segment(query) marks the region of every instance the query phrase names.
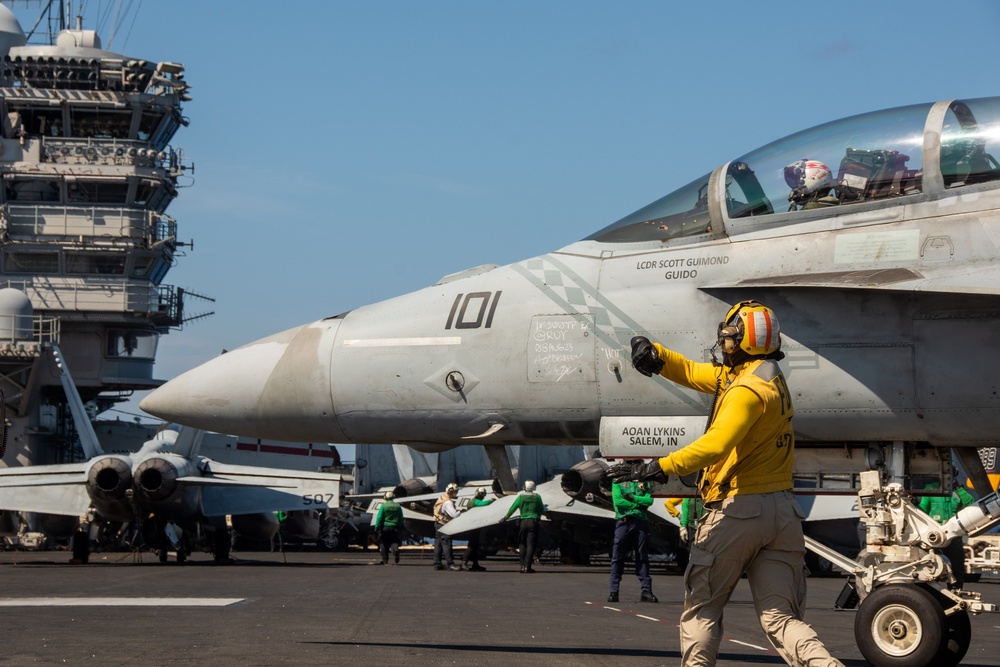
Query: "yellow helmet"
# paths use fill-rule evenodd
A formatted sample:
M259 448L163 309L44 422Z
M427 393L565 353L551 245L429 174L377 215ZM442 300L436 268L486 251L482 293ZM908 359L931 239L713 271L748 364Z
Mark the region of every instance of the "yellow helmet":
M777 317L771 309L752 299L735 304L727 313L724 321L720 323L718 333L719 345L726 353L733 353L737 346L751 356L766 356L778 351L781 345L780 330Z

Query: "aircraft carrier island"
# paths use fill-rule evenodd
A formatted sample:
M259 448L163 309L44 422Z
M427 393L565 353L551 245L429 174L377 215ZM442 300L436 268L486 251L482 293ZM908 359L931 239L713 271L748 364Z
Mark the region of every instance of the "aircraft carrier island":
M152 377L159 338L192 318L185 313L185 299L202 298L163 282L180 247L177 222L165 212L192 170L170 143L178 129L188 124L181 105L190 98L182 64L153 62L105 50L96 31L83 29L79 18L74 28L51 13L48 43L35 45L8 7L0 6L0 176L0 389L9 427L4 466L64 463L84 460L64 382L75 384L90 419L128 399L132 391L155 388L163 382Z

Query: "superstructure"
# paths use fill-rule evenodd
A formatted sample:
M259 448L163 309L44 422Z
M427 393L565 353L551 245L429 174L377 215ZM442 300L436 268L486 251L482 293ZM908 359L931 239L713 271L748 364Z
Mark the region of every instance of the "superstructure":
M71 462L83 458L63 383L68 370L91 418L128 399L132 391L151 389L163 383L152 376L159 337L185 323L184 300L192 294L163 283L180 247L175 220L165 213L190 171L170 142L179 128L188 124L181 105L190 99L182 65L170 62L152 62L104 50L96 31L83 29L80 21L43 46L30 43L12 11L0 5L0 174L4 183L0 191L0 387L9 425L7 448L3 461L6 466Z

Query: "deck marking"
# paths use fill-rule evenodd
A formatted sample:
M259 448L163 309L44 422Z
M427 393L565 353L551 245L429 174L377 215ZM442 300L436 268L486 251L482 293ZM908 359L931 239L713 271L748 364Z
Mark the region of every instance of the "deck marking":
M585 604L599 608L626 614L639 618L659 623L676 628L680 627L676 622L666 621L648 616L643 615L636 612L608 606L600 603L585 601ZM779 655L776 651L770 648L737 640L724 636L722 640L738 645L754 649L773 655Z
M151 607L184 606L217 607L234 605L245 601L245 598L197 598L191 597L163 598L96 597L38 597L36 598L0 598L0 607L40 607L63 606L134 606Z

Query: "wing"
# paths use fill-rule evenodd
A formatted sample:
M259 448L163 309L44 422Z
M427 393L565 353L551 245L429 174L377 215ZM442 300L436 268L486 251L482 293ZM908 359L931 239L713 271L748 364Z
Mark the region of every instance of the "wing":
M551 520L561 520L578 522L582 520L604 520L609 521L609 529L615 518L614 511L598 505L589 504L583 501L574 499L562 490L561 475L539 486L538 491L546 502L545 517Z
M338 509L342 476L334 473L304 472L283 469L233 465L205 460L200 477L190 476L179 478L180 483L202 486L202 511L205 516L218 516L237 514L316 509Z
M513 495L500 498L487 506L472 508L463 512L457 517L443 526L441 532L446 535L454 535L475 530L492 525L496 525L505 514L517 497Z
M36 512L74 516L85 515L90 507L91 501L86 489L86 463L70 464L30 466L0 469L0 510Z

